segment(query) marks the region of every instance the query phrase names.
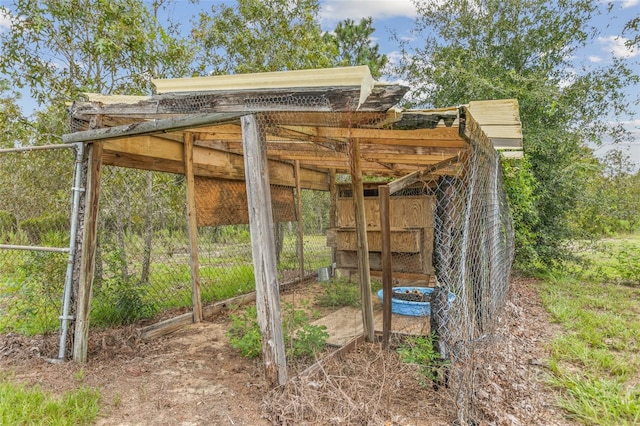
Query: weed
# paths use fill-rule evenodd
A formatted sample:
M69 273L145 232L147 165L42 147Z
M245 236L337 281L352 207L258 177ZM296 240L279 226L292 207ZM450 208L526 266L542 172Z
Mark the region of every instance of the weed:
M323 348L328 337L325 326L318 326L310 324L310 316L303 309L295 309L292 304L284 303L282 311L282 322L287 356L296 358L301 357L310 357ZM258 357L262 352L261 334L257 319L257 311L255 306L249 306L239 314L230 315L232 325L227 334L231 346L240 352L242 356L252 358Z
M84 379L85 375L85 371L82 367L81 369L74 373L74 379L78 382L82 382Z
M359 284L344 278L335 278L325 283L323 283L324 293L316 297L316 304L323 307L342 307L346 306L359 307L361 298ZM381 283L375 279L371 281L372 292L377 292L381 287Z
M448 361L442 359L433 346L433 336L420 336L418 337L409 339L397 349L404 363L413 364L417 366L419 375L419 384L425 388L432 384L437 384L441 383L445 380L446 368Z
M122 401L122 395L120 392L116 392L114 396L113 402L113 406L115 407L119 407L121 405Z

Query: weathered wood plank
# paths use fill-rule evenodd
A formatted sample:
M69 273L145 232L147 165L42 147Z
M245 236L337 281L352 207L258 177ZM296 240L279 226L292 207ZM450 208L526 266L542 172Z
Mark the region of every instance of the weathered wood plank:
M369 249L367 237L367 224L365 214L364 196L359 145L355 140L351 140L349 146L350 168L352 187L355 209L355 221L357 240L358 274L360 285L364 334L369 342L373 342L375 332L374 327L373 310L371 296L370 267L368 252L369 254Z
M330 198L329 217L329 228L327 231L327 246L331 248L331 261L333 265L336 261L336 257L337 235L336 231L337 223L337 210L338 190L336 182L336 173L335 169L331 169L329 173L329 193Z
M237 90L226 90L210 92L171 93L158 95L132 103L107 104L99 106L95 103L75 102L73 113L74 118L88 120L90 116L99 114L112 116L147 117L155 115L189 114L238 113L246 114L248 110L256 112L273 111L319 111L334 112L338 111L351 112L360 100L361 86L344 86L336 87L280 88ZM406 86L394 85L375 85L368 97L358 110L364 112L385 112L397 104L408 90ZM312 102L316 98L324 102Z
M192 304L193 322L200 322L202 319L202 304L200 292L199 262L198 251L197 212L195 198L195 182L193 166L193 146L194 138L192 133L186 132L184 136L184 150L187 206L187 218L189 238L190 258L190 264L192 291Z
M256 285L256 304L262 339L262 351L265 368L265 375L268 385L272 387L285 384L287 379L286 362L282 326L274 241L269 178L264 135L255 116L251 115L242 117L241 122L243 134L244 159L245 163L247 195L249 207L249 213L254 270Z
M169 334L193 323L193 313L186 313L142 328L138 330L141 339L149 340ZM203 307L203 319L211 319L217 314L233 307L246 305L255 301L255 292L250 293L238 296Z
M104 142L104 164L147 170L184 174L184 156L182 143L153 136L142 136L131 138L122 138ZM201 176L244 181L244 164L242 155L230 153L204 147L194 143L193 155L194 159L194 175ZM271 160L268 162L271 181L274 185L280 185L295 187L293 165ZM303 188L307 189L328 190L328 173L301 167L300 176L300 183Z
M428 274L433 272L429 270L429 265L425 268L421 253L392 253L392 269L395 278L395 272L406 272L420 274ZM358 269L358 257L356 251L347 251L337 250L337 268ZM370 271L382 271L382 260L380 252L369 252Z
M84 209L82 220L82 243L79 261L80 269L77 290L73 352L73 359L77 362L87 362L87 355L89 331L89 320L94 276L97 239L101 168L102 162L102 144L88 144L87 149L87 168L85 186Z
M414 229L394 229L389 229L389 242L391 251L401 253L417 253L421 251L423 245L422 236L422 228ZM355 229L338 228L337 233L337 249L342 250L353 251L357 250L357 233ZM369 229L367 232L369 251L374 252L382 252L384 247L383 240L383 229L373 230Z
M298 160L295 163L296 197L296 215L298 232L297 233L297 251L299 263L299 269L300 279L304 278L304 248L303 243L304 229L303 225L302 202L301 194L300 171L300 164Z
M390 193L388 185L380 185L378 189L381 231L381 251L383 287L383 347L388 348L391 326L391 315L392 305L391 301L392 287L392 261L391 254L392 248L390 218Z
M103 141L110 139L134 136L151 135L157 133L162 133L168 131L173 131L218 123L232 122L247 114L244 112L242 113L215 113L195 114L180 118L140 122L121 126L88 130L63 135L62 139L64 143L80 142Z
M390 221L392 229L411 228L424 228L433 226L433 207L435 200L434 196L421 196L392 197L390 201ZM338 228L355 228L354 204L352 198L340 198L338 201ZM375 229L380 229L379 216L379 204L377 198L373 198L367 197L364 202L367 221L367 227Z

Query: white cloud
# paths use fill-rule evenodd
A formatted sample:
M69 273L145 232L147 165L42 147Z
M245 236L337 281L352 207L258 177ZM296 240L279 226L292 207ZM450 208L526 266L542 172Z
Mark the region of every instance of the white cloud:
M625 8L633 7L638 5L640 4L640 0L623 0L622 3L621 7L624 9Z
M10 29L12 24L11 22L12 18L10 13L5 9L4 8L0 8L0 32L4 32L6 30Z
M603 59L601 57L593 55L589 56L588 55L588 60L593 63L597 63L602 62Z
M370 16L375 19L381 19L397 17L407 17L411 18L415 17L417 12L411 0L325 0L321 2L321 11L320 16L323 21L339 21L348 18L359 21L361 18L365 18Z
M632 49L626 45L627 39L620 36L616 36L612 35L607 37L599 37L598 42L606 47L602 48L607 51L613 53L614 57L625 58L631 58L640 55L640 49L636 48Z

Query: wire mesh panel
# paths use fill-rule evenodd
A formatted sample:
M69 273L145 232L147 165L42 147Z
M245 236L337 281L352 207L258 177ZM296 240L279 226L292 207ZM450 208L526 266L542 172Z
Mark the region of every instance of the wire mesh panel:
M191 306L191 281L189 248L185 210L186 193L184 176L180 175L114 167L104 167L102 172L97 251L91 315L91 325L98 326L124 324L155 318L164 312Z
M455 176L444 176L438 179L436 191L436 206L434 218L434 265L437 284L451 294L449 302L439 303L438 308L433 310L431 324L436 324L437 339L444 358L450 361L450 384L457 392L458 415L461 419L470 418L474 388L474 371L483 363L478 357L479 350L489 342L496 325L498 311L504 305L507 295L510 269L513 259L513 233L509 211L503 189L498 152L480 143L472 143L469 154L462 170Z
M59 329L62 306L62 297L68 256L72 189L75 152L72 148L0 153L0 333L13 332L28 334L45 334Z

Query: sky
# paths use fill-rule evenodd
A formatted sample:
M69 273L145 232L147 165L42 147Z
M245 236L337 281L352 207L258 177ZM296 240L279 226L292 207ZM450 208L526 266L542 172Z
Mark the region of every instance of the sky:
M379 44L381 52L387 54L391 61L398 56L397 46L391 39L391 35L394 31L400 38L412 38L411 30L416 13L412 0L320 0L321 10L320 17L323 30L329 31L333 29L338 21L348 18L357 20L371 15L375 29L374 41ZM601 34L595 42L579 52L573 59L577 65L600 66L611 62L611 56L614 55L625 60L636 73L640 75L640 50L631 51L624 45L625 39L620 35L624 24L635 17L640 16L640 0L613 0L612 16L610 20L605 17L597 17L592 24L600 29ZM640 104L636 104L636 115L624 121L624 125L633 135L633 142L618 145L606 144L596 149L596 155L603 156L609 150L616 147L629 154L636 165L640 166ZM175 3L166 10L173 20L181 23L183 27L188 27L193 16L200 10L210 10L211 5L220 3L233 4L233 0L200 0L198 4L183 0ZM640 98L640 87L629 87L629 93L636 98ZM600 1L599 6L606 10L609 1ZM0 15L0 32L5 24ZM0 0L0 5L8 4L7 0Z

